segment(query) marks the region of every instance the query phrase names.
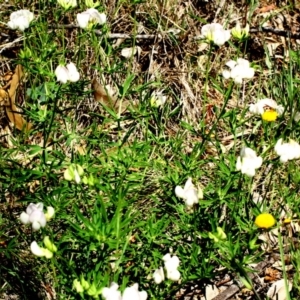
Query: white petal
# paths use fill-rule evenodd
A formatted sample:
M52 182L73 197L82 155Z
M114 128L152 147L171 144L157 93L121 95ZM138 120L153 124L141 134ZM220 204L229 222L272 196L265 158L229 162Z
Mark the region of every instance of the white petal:
M126 58L129 58L133 56L137 53L137 49L136 47L133 47L129 48L123 48L121 52L121 55Z
M175 189L175 195L179 198L185 198L185 193L182 187L178 186L176 186Z
M66 69L67 67L68 73L68 78L71 82L75 82L79 80L80 76L79 72L78 72L76 67L74 63L70 62L72 63L67 64Z
M133 286L129 287L127 287L124 291L122 296L122 300L140 300L140 297L138 289L138 285L134 284Z
M31 244L30 249L31 247L31 252L35 255L39 257L45 256L44 249L39 246L36 241L33 241Z
M173 270L176 270L178 267L180 262L178 257L176 255L169 259L170 260L165 261L165 267L168 273L169 272Z
M104 300L122 300L121 293L122 292L118 291L119 285L113 282L112 282L110 287L108 289L107 287L103 288L102 292L102 296L106 299Z
M159 267L161 268L155 270L153 274L153 277L156 284L160 284L163 280L164 282L165 277L164 275L164 271L162 267Z
M38 231L41 227L40 223L36 221L32 222L32 227L33 231Z
M227 70L223 70L222 72L222 76L226 79L229 79L231 76L231 72Z
M236 65L237 64L236 61L232 60L228 61L225 65L229 67L231 69L233 69Z
M167 278L173 281L177 281L179 280L181 275L179 271L175 269L176 270L172 270L168 272L167 273Z
M29 216L29 221L32 223L37 222L39 223L41 227L45 227L46 223L46 219L45 215L42 211L36 210L32 212Z
M55 72L56 78L57 76L57 81L58 81L64 84L68 81L69 77L69 73L66 67L60 65L56 68Z
M28 224L29 222L29 216L26 212L22 212L20 216L20 220L22 224Z
M171 258L171 257L170 253L168 253L164 255L162 259L166 262L170 260Z

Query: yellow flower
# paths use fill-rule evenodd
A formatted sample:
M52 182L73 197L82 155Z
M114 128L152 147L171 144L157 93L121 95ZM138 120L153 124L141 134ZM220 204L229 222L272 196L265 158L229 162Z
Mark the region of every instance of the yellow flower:
M283 221L284 224L289 224L293 221L289 218L285 218Z
M278 113L274 110L266 110L262 115L262 119L265 121L270 122L275 121L277 119Z
M258 215L255 220L255 225L259 227L260 228L264 228L266 229L271 227L276 223L275 219L271 214L267 213L263 213L259 215Z

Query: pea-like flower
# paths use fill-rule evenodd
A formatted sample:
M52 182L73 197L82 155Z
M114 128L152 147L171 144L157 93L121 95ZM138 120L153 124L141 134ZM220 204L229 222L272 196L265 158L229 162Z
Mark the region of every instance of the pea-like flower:
M18 29L22 31L29 27L30 23L34 18L34 14L28 10L24 9L25 10L19 10L15 12L13 12L10 16L10 20L7 24L8 27L12 29Z
M234 27L231 31L231 33L233 37L234 38L241 41L245 39L249 36L249 32L250 28L248 23L243 29L241 26L239 22L237 22L236 27Z
M208 238L215 240L213 241L217 243L223 240L226 240L227 236L226 234L221 227L217 227L217 232L209 232L208 236L210 237Z
M136 283L131 286L132 287L127 287L124 291L122 296L122 300L146 300L147 298L147 292L145 291L139 291L138 288L138 284Z
M102 295L105 300L146 300L147 298L147 293L144 291L139 291L138 288L138 284L136 283L130 287L127 287L124 291L122 297L120 291L118 291L119 285L113 282L112 282L110 287L108 288L106 287L102 289Z
M173 281L177 281L179 280L181 275L178 269L180 262L179 258L175 255L171 257L172 256L168 253L163 257L164 263L165 261L164 266L166 270L167 274L167 278Z
M258 215L255 220L255 225L259 227L260 228L264 228L266 229L272 227L276 222L275 218L270 214L268 213L263 213L259 215Z
M290 141L286 143L284 143L282 138L280 138L277 142L274 149L278 156L279 154L280 158L280 161L283 163L288 162L286 161L296 159L300 158L300 147L299 143L298 143L292 139L288 140Z
M210 23L212 24L207 24L202 27L201 32L201 37L207 40L208 42L216 44L216 45L221 46L227 42L230 38L230 30L225 30L221 24L217 23Z
M94 8L100 5L100 2L99 1L89 0L85 0L85 5L90 8Z
M199 199L202 199L203 197L203 192L201 189L197 189L193 183L191 178L188 178L185 184L184 188L180 187L181 186L176 186L175 191L176 196L183 199L188 207L192 207L195 204L199 203Z
M55 74L57 78L57 82L58 81L64 84L68 82L66 81L76 82L79 80L80 76L80 75L74 63L71 62L65 66L61 65L57 66L56 71L55 69Z
M73 8L77 6L77 1L75 0L57 0L58 3L66 10L71 9L69 8Z
M253 78L254 74L254 69L250 67L250 64L248 60L242 58L238 58L237 61L231 60L226 63L226 66L228 66L230 70L223 70L222 74L225 79L233 78L231 79L233 79L235 83L240 84L243 82L243 79L249 79Z
M152 94L150 99L150 103L151 107L158 107L162 106L166 103L167 99L167 96L162 93L164 92L160 91L158 91L153 93Z
M72 164L65 170L64 174L64 178L69 181L73 181L74 180L78 185L81 181L81 177L84 173L84 171L82 167L80 165L76 164Z
M45 227L46 225L47 220L50 220L53 216L55 212L53 207L47 207L47 211L46 215L43 211L43 203L40 203L36 204L30 203L26 210L26 212L22 212L20 216L20 220L22 224L27 224L31 223L33 231L38 231L41 227Z
M282 105L278 105L273 99L266 98L258 100L256 104L250 104L249 109L250 112L254 114L259 114L261 115L263 120L268 121L275 121L277 117L278 116L282 115L284 111L284 107Z
M242 174L246 174L247 176L252 177L255 175L255 170L259 168L262 164L262 158L256 155L256 152L250 148L246 147L243 147L237 160L236 167L237 170L242 172Z
M84 29L85 28L89 28L96 24L100 24L101 25L105 23L106 23L106 16L104 13L100 13L94 8L90 8L85 11L81 13L77 14L77 21L80 27Z
M161 266L160 268L155 270L153 274L153 278L156 284L160 284L165 279L164 270Z
M48 259L52 258L54 253L57 252L57 248L50 240L48 236L45 236L44 240L43 241L46 248L40 247L35 240L31 244L30 248L32 253L37 256L40 257L45 257Z

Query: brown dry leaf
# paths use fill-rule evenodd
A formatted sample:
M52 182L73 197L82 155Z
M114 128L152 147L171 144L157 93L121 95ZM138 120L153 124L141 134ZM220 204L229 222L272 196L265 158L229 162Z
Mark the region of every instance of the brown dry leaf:
M3 89L0 89L0 105L4 105L10 102L8 100L9 98L8 93Z
M259 14L260 13L264 13L268 12L277 8L275 4L270 4L272 5L265 6L256 10L255 13Z
M27 122L26 121L21 115L16 105L15 104L16 92L18 88L21 79L23 75L22 66L18 65L15 70L15 72L10 83L10 88L8 92L8 96L9 96L8 100L9 101L4 103L6 113L10 121L14 124L17 129L21 130L26 129L24 130L28 131L32 128L32 124Z
M118 113L118 112L122 113L126 111L131 105L131 103L127 100L120 102L116 99L116 97L111 96L99 82L98 82L95 77L92 82L92 88L94 92L94 96L95 100L99 102L103 105L111 109L115 112Z
M265 272L265 276L264 278L265 282L269 282L274 281L279 279L280 277L281 276L279 271L273 268L266 268Z

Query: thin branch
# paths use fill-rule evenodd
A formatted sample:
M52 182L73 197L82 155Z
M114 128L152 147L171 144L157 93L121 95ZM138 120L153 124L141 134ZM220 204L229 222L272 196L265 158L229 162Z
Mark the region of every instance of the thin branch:
M292 33L291 31L287 30L283 30L270 27L263 27L259 28L252 28L250 29L250 33L265 32L269 32L279 36L288 37L294 39L300 39L300 33Z

